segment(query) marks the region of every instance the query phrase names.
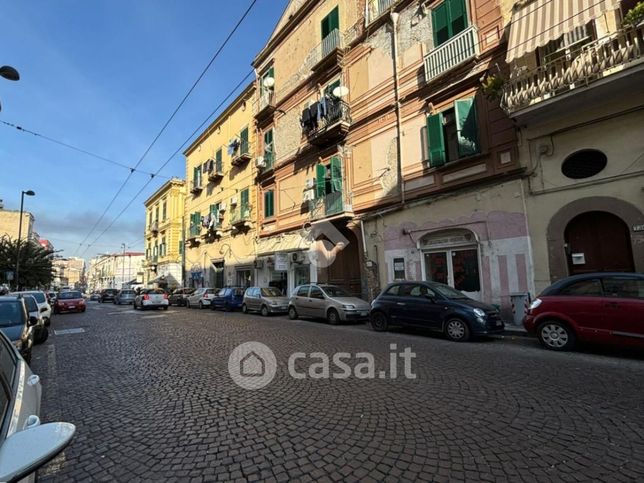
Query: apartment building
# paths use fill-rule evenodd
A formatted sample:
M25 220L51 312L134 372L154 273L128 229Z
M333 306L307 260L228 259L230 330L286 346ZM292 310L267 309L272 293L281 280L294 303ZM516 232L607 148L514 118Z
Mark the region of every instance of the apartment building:
M641 18L630 25L623 20L636 1L597 1L592 3L575 0L566 1L566 9L555 8L557 2L537 0L531 2L517 2L512 13L507 50L508 73L503 79L503 106L518 128L520 157L527 174L524 187L533 254L536 292L556 280L569 275L595 271L644 271L644 134L644 24Z
M55 258L52 263L54 272L54 279L52 284L55 289L59 289L63 287L68 287L80 289L85 287L85 260L77 257L70 257L66 258Z
M142 284L144 275L143 264L145 260L145 254L142 252L121 252L123 253L106 254L98 255L90 260L88 272L88 289L92 291L110 288L120 289Z
M0 206L0 238L4 237L8 237L13 240L17 240L18 236L20 221L20 210L8 210ZM23 211L22 218L22 240L27 240L25 239L36 241L34 229L34 217L30 212ZM0 199L0 205L2 203Z
M184 280L183 263L184 235L185 183L182 179L173 178L166 182L144 202L146 210L145 247L145 267L144 285L172 289L183 285Z
M252 82L227 108L184 152L186 159L186 184L187 190L184 215L185 235L185 257L186 285L197 287L222 287L228 285L248 286L254 283L254 275L256 222L258 202L257 198L255 157L256 135L253 119L253 106L255 102L255 86Z

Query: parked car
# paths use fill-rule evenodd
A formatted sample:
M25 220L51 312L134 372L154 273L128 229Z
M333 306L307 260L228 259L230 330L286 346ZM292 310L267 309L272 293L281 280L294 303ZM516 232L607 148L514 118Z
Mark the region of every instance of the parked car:
M48 337L48 329L42 316L42 312L39 308L35 298L32 295L27 294L15 296L24 299L26 308L27 308L29 318L34 317L39 321L33 326L34 336L34 343L39 344L44 343Z
M243 302L245 289L241 287L228 287L220 290L215 297L211 299L211 309L214 310L219 309L228 310L228 311L241 308Z
M274 287L251 287L245 290L241 308L243 314L252 311L260 312L264 316L275 313L288 313L289 299L282 294L280 290Z
M90 295L89 300L92 301L100 301L101 297L101 296L100 292L94 292Z
M186 300L187 296L191 295L196 289L188 287L179 288L175 289L169 297L169 301L170 305L185 306L186 304Z
M42 389L39 377L32 373L26 362L14 348L6 336L0 333L0 352L2 356L2 364L0 364L0 378L4 387L0 425L4 430L0 444L0 481L7 482L35 482L35 471L52 459L67 446L75 433L75 425L67 423L56 423L40 424L40 414ZM1 310L4 303L0 303Z
M66 291L59 293L57 300L54 306L54 313L59 314L66 312L86 312L86 303L80 291Z
M32 349L34 342L34 332L33 328L38 322L38 318L29 316L26 304L23 298L12 295L7 296L0 296L0 330L11 342L20 353L23 359L30 365Z
M219 291L219 289L213 288L198 288L191 294L186 297L186 307L190 308L194 307L198 307L202 309L210 306L211 302Z
M143 289L135 298L133 304L134 310L139 309L143 310L148 309L156 309L160 308L167 310L169 306L168 296L162 289Z
M52 313L52 308L48 302L45 292L33 290L29 291L14 292L13 295L22 294L28 294L33 296L38 304L39 309L42 317L43 317L46 326L50 325Z
M288 314L290 319L301 317L324 318L331 324L336 325L343 321L364 320L368 319L370 307L368 303L361 299L350 294L341 287L330 285L307 284L295 288L293 294L289 300Z
M118 291L117 289L103 289L100 294L99 302L102 303L109 302L113 302L114 299Z
M532 302L524 319L524 326L529 333L536 334L543 346L548 349L558 351L572 350L577 342L590 342L644 347L644 275L633 273L589 273L569 277L559 280L547 288Z
M377 331L383 331L393 325L424 328L444 333L448 339L459 342L466 341L473 337L501 333L504 329L504 324L497 309L491 305L474 300L461 292L447 285L434 282L401 282L388 285L372 303L370 314L371 327Z
M47 299L49 304L53 307L57 297L57 292L53 291L50 291L46 292Z
M134 300L136 296L136 291L129 289L123 289L118 291L113 301L116 305L127 304L133 304Z

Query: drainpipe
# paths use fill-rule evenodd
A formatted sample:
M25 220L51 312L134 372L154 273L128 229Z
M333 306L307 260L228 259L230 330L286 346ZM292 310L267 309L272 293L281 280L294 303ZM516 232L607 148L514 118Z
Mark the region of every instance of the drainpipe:
M395 108L396 116L397 144L397 171L398 183L400 194L400 202L403 206L405 202L405 192L402 174L402 163L403 159L402 148L402 136L401 113L401 107L399 91L399 78L397 57L398 55L398 49L397 34L399 14L391 11L390 16L392 24L392 57L393 63L394 85Z

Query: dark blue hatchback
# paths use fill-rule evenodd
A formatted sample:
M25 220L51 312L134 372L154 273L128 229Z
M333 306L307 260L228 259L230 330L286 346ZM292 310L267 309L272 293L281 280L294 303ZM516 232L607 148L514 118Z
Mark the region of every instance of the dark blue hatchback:
M471 299L461 292L443 284L432 282L399 282L390 284L382 292L372 303L370 318L372 328L377 331L383 331L392 325L424 328L444 333L448 339L455 341L467 341L470 337L498 333L504 331L504 324L497 309L490 305Z
M211 301L211 309L214 310L218 309L231 310L238 309L242 306L245 289L240 287L228 287L220 290Z

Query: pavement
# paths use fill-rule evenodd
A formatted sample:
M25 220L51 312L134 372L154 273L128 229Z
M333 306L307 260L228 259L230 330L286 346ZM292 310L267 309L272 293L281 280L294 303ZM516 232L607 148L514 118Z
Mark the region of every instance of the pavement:
M644 355L586 348L583 352L555 353L542 349L534 338L506 336L459 344L419 331L372 332L364 325L331 326L321 322L180 308L157 312L90 303L86 313L54 316L49 341L34 349L32 367L43 383L42 421L70 421L78 426L73 443L38 473L42 481L497 481L644 481ZM247 341L259 341L273 350L277 363L275 378L262 389L247 390L234 383L228 371L229 356L235 347ZM310 353L322 352L331 359L337 351L350 353L351 378L310 378L320 373L311 361L324 360ZM395 344L394 359L407 348L417 355L410 363L414 379L405 378L401 361L395 378L380 378L381 369L390 370L391 344ZM359 363L368 359L358 353L369 351L378 370L374 379L355 376ZM289 375L289 357L297 351L306 354L293 365L302 379Z

